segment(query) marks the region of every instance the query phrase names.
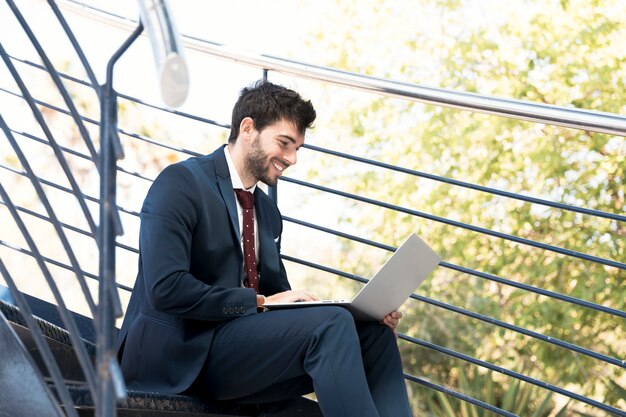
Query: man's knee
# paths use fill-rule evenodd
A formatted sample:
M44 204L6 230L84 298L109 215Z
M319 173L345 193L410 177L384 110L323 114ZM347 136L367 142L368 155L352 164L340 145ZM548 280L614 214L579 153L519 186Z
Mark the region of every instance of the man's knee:
M329 315L329 319L342 323L354 324L354 320L351 314L348 310L342 307L336 306L329 306L327 307L321 307L325 309L324 310L328 311Z
M355 321L351 313L346 308L335 306L329 306L327 307L319 307L319 314L318 318L324 325L329 326L347 328L356 330L357 335L361 341L377 342L385 345L389 344L396 345L396 338L394 332L387 326L381 323L373 321Z
M326 335L335 339L350 339L358 341L356 329L354 320L351 314L344 308L336 306L324 306L316 309L314 313L319 323L316 333L321 336Z
M337 306L330 306L326 307L319 307L319 311L315 314L320 314L318 317L323 321L327 323L332 325L347 326L354 327L355 325L354 320L351 314L345 308Z

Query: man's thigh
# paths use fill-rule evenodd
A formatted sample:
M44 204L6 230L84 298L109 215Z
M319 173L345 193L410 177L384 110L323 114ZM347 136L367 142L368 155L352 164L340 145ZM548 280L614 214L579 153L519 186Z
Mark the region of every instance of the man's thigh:
M341 307L323 306L274 311L239 318L221 325L216 330L206 363L197 381L196 388L200 387L212 398L220 400L242 400L248 402L275 401L301 395L312 391L312 383L303 366L306 353L316 335L329 322L338 318L346 320L347 313Z

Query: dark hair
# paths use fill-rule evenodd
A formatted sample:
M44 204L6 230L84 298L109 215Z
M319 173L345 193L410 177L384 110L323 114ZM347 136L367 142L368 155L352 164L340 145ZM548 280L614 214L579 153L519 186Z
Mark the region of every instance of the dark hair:
M246 116L252 118L256 130L261 131L267 126L283 119L294 123L300 134L304 134L307 128L311 127L316 117L316 113L311 102L303 99L297 92L264 80L259 80L250 86L243 89L233 109L230 135L228 141L235 142L238 136L241 122Z

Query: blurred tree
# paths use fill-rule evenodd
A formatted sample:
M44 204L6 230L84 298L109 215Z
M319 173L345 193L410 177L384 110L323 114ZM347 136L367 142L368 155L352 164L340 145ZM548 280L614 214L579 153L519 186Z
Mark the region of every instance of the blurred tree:
M309 44L314 62L354 72L449 89L622 114L626 113L626 55L621 45L626 36L626 2L620 1L567 0L502 2L496 1L340 1L329 12L327 25ZM316 137L315 143L402 167L477 184L612 213L624 214L626 141L621 137L542 125L387 98L365 99L355 94L355 98L346 100L336 93L328 103L335 115L331 129L336 133ZM453 220L621 262L626 262L626 224L534 204L326 157L310 177L332 187ZM626 299L625 271L361 203L355 203L343 213L343 225L357 226L370 239L397 245L412 231L419 232L448 262L622 310ZM434 307L414 302L406 306L406 333L533 376L624 409L623 387L626 379L622 368ZM440 267L431 281L419 289L421 294L622 359L626 356L626 327L623 319ZM458 387L458 364L444 355L402 343L406 371ZM360 249L361 257L342 256L342 268L367 275L380 258ZM355 251L355 245L343 244L344 252ZM500 384L511 385L510 379L499 378Z

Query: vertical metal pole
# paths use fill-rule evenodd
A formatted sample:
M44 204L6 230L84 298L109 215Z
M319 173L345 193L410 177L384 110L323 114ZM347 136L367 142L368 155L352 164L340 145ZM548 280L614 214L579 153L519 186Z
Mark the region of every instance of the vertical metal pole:
M116 199L116 164L110 136L111 112L117 110L111 108L117 104L110 87L110 80L107 80L101 99L101 120L100 133L101 139L100 160L101 172L100 195L100 217L98 239L100 250L100 263L99 298L97 324L97 353L96 357L97 383L96 417L112 417L116 416L115 397L112 390L112 380L108 365L111 348L113 344L112 338L113 332L113 314L110 293L110 282L115 280L115 233L112 218L112 212Z
M116 187L117 159L124 157L117 133L117 98L113 86L113 68L116 62L143 31L143 25L140 25L111 58L108 64L106 82L101 88L100 164L101 168L100 197L100 221L98 231L98 245L100 253L99 268L100 275L99 284L99 301L96 320L97 330L97 353L96 358L97 382L96 417L116 417L116 398L124 398L125 390L117 362L113 342L116 298L115 275L115 243L116 235L121 233L121 227L116 222Z

